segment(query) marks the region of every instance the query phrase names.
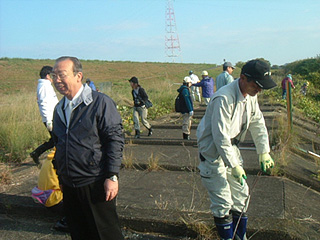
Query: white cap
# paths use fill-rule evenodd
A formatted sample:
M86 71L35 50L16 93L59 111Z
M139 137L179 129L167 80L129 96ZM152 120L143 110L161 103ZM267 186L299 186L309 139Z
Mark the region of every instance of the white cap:
M203 71L202 74L204 76L208 76L208 72L207 71Z
M192 81L190 77L188 76L186 76L183 81L185 83L189 83L190 82L191 84Z

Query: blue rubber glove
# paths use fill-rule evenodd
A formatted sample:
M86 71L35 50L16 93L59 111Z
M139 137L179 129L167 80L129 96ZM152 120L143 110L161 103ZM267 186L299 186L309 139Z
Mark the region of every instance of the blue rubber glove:
M274 162L269 153L262 153L264 154L259 154L259 158L260 166L262 171L265 172L271 168L275 167L274 166Z
M193 116L194 114L193 110L192 112L191 110L189 113L190 116Z
M243 179L247 179L246 173L245 172L243 168L239 165L233 168L232 169L232 175L242 186L244 183Z

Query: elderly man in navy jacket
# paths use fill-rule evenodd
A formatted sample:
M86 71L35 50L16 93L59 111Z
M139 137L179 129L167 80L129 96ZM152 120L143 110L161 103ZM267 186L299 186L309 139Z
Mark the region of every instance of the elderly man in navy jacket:
M56 61L53 71L53 79L56 89L64 96L55 108L53 123L53 130L56 149L55 162L60 183L62 184L64 205L72 239L112 239L116 240L123 239L116 211L115 198L118 193L118 175L120 168L124 143L121 118L112 99L101 93L94 91L86 84L82 84L83 73L80 61L74 57L60 57Z

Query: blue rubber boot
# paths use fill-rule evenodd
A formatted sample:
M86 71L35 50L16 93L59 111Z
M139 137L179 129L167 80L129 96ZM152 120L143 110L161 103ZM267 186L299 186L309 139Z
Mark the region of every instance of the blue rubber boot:
M239 221L239 216L233 215L233 228L236 229L236 234L235 239L238 240L247 240L246 234L247 222L248 219L247 216L242 216ZM237 223L238 225L237 230L236 227Z
M220 218L214 217L216 226L218 232L220 237L221 237L221 240L232 240L233 234L233 223L231 217L228 216L224 218Z

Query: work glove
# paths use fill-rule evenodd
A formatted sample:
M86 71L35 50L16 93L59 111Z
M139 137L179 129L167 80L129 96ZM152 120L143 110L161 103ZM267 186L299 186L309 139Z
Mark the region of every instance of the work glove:
M191 110L189 113L190 116L193 116L194 114L193 110L192 112Z
M46 124L47 129L50 133L51 132L53 128L53 125L52 121L47 121Z
M262 153L264 154L259 154L259 158L260 166L262 171L265 172L269 169L274 167L274 162L269 153Z
M246 173L245 172L243 168L239 165L233 168L232 169L232 175L242 186L244 183L243 179L247 179Z

